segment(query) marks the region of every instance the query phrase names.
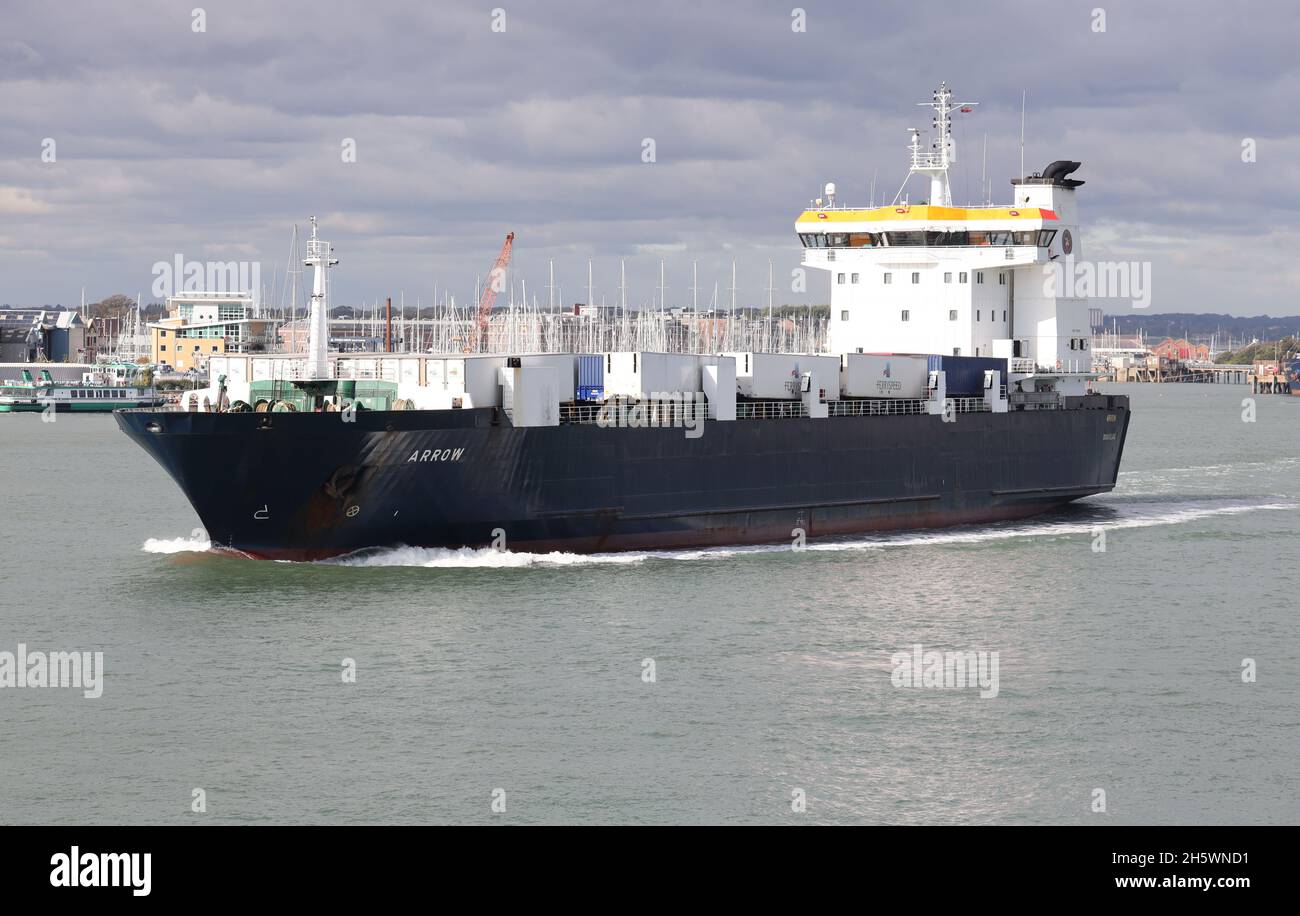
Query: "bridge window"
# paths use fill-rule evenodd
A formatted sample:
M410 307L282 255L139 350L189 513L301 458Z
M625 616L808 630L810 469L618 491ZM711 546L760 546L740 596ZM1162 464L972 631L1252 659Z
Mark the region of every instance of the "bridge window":
M921 231L891 231L884 234L888 245L895 247L911 247L922 246L926 244L926 234Z
M850 233L848 236L848 247L873 247L880 244L879 234L874 233Z
M1036 231L1017 231L1012 234L1016 245L1035 245L1038 234Z
M1041 247L1046 247L1050 245L1056 234L1056 230L1039 230L1037 244Z

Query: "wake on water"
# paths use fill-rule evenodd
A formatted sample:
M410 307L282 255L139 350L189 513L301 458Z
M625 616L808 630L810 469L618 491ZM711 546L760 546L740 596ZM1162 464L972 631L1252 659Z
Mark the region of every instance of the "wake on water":
M1117 530L1182 524L1212 517L1300 509L1300 501L1280 500L1264 502L1222 498L1192 500L1128 498L1101 499L1076 505L1061 512L1024 522L876 534L808 543L799 551L808 553L880 550L919 546L966 545L1020 538L1090 535L1098 530ZM794 547L785 543L675 551L649 551L588 554L557 552L543 554L504 552L488 548L462 549L404 547L376 549L318 562L323 565L358 567L489 568L549 568L592 565L635 565L651 561L684 561L717 560L750 554L794 552ZM147 539L141 547L147 553L165 554L209 551L211 543L202 529L195 529L188 538Z

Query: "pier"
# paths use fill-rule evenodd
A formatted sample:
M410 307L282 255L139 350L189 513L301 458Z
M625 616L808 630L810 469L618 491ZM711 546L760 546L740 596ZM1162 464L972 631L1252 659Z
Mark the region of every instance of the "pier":
M1285 373L1261 371L1259 367L1249 364L1217 364L1205 362L1184 362L1152 359L1142 364L1114 367L1102 376L1102 380L1124 383L1192 383L1249 385L1254 394L1285 394L1289 391Z

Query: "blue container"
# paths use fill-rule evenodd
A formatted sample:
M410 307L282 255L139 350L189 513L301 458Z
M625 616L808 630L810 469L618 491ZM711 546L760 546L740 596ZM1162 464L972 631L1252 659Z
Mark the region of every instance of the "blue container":
M946 394L950 397L973 397L982 396L984 392L984 372L990 370L995 370L1001 373L1001 384L1006 384L1007 370L1007 360L1002 358L958 356L928 355L928 370L933 371L944 371L946 375Z
M604 388L604 358L600 355L581 354L577 357L578 376L577 383L579 400L598 400L603 398Z
M586 387L603 387L604 381L604 358L600 355L580 354L578 358L578 385Z

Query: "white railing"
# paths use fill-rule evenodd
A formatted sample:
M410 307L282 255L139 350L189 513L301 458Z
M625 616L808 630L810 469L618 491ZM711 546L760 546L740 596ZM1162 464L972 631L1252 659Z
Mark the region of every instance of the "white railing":
M927 402L922 399L850 399L826 402L830 417L853 416L864 416L906 414L927 414Z
M766 401L752 401L736 402L736 420L755 419L769 419L807 417L807 409L802 401L789 400L789 401L770 400Z
M597 425L599 415L604 406L603 404L576 404L574 405L561 405L559 409L560 424L565 425L571 424L588 425Z
M990 405L981 397L959 397L947 399L952 405L955 412L959 413L968 412L986 412L991 410Z
M930 413L930 402L924 399L900 399L844 399L825 402L829 417L850 417L900 415L924 415ZM763 400L759 401L737 401L736 408L736 420L803 418L808 416L806 405L802 401L788 400ZM560 406L560 424L598 425L605 404L567 404ZM983 397L957 397L946 400L952 411L956 413L990 412L992 408ZM664 415L659 423L649 425L671 425L671 415ZM626 424L610 422L610 426ZM636 402L627 401L624 407ZM1031 396L1016 395L1022 399Z

